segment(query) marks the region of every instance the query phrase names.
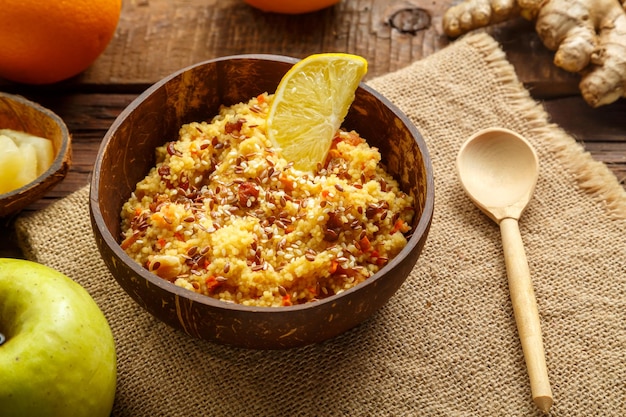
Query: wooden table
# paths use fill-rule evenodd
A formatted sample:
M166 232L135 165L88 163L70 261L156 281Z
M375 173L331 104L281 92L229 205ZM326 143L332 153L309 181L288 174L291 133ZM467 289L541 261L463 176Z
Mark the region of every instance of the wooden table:
M71 80L46 87L23 86L0 80L0 91L22 95L51 109L64 119L73 136L73 166L67 177L43 199L26 210L38 210L87 184L101 139L117 115L139 94L154 82L174 71L195 63L220 56L250 53L282 54L301 58L312 53L338 51L362 55L369 61L369 70L366 80L398 69L440 50L451 42L441 30L441 16L453 0L344 0L336 6L314 13L295 16L264 13L248 6L240 0L124 0L122 13L115 37L105 52L86 72ZM520 19L489 29L490 33L500 42L521 81L528 87L535 98L543 102L552 119L583 144L595 158L606 163L626 187L626 99L598 109L590 109L579 95L577 87L578 77L558 69L551 64L552 54L543 47L531 24ZM0 219L0 256L21 257L12 229L14 219Z

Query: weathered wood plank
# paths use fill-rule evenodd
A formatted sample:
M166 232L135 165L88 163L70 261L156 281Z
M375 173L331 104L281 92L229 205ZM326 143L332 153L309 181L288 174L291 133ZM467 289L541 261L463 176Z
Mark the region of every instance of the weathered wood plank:
M318 52L339 51L360 54L368 59L370 68L366 80L398 69L438 51L453 41L444 34L441 25L443 13L456 0L344 0L335 6L317 12L300 15L284 15L261 12L237 0L134 0L123 2L122 14L115 36L105 52L87 71L71 80L47 88L53 90L68 90L92 91L96 90L138 92L166 75L192 64L221 56L252 53L277 54L299 57ZM577 77L556 68L551 64L552 54L544 48L528 22L519 19L488 29L503 46L523 83L533 88L538 96L545 97L566 94L577 94ZM3 81L0 85L6 91L22 88Z
M595 109L589 107L580 96L575 96L543 101L544 107L550 115L552 121L563 128L578 139L586 142L593 141L603 141L626 142L626 100L620 100L612 104Z

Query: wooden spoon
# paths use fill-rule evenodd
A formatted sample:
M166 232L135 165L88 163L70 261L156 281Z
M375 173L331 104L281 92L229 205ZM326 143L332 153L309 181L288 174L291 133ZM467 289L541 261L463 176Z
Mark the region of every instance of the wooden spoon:
M476 133L462 145L457 158L457 169L462 186L469 197L482 211L500 226L504 255L513 310L529 376L533 401L540 410L548 412L552 404L552 393L548 377L538 311L525 252L519 229L518 221L532 196L538 177L538 159L533 148L523 137L509 130L497 128L490 128Z

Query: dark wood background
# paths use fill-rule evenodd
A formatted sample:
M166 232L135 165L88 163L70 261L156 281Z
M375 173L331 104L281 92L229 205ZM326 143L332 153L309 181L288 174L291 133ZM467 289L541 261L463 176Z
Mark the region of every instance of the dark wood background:
M73 137L73 166L67 177L44 198L26 210L38 210L87 184L101 139L117 115L139 94L157 80L186 66L212 58L234 54L261 53L286 55L300 58L313 53L338 51L362 55L369 61L367 80L398 69L438 51L453 41L444 35L441 26L442 14L455 0L343 0L337 5L317 12L300 15L284 15L260 12L239 0L124 0L120 21L114 38L105 52L86 72L68 81L44 87L25 86L0 80L0 90L25 96L51 109L64 119ZM626 188L626 99L598 109L590 109L578 94L578 76L561 70L552 65L552 53L544 48L529 22L518 19L487 29L501 44L520 79L536 99L543 102L552 119L583 144L595 158L606 163ZM13 232L13 218L0 219L0 256L21 256Z

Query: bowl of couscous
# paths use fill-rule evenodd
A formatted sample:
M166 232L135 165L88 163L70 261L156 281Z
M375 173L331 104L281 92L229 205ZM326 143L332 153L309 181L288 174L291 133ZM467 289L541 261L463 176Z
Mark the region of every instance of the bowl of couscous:
M213 59L178 71L150 87L121 113L105 136L97 157L91 184L90 213L98 247L115 280L137 302L158 319L194 337L239 347L262 349L284 349L324 341L359 325L390 300L408 276L425 245L433 213L434 197L433 173L425 142L411 122L383 96L362 83L342 127L335 137L325 162L313 172L300 172L274 148L265 135L265 120L278 82L297 60L275 55L243 55Z

